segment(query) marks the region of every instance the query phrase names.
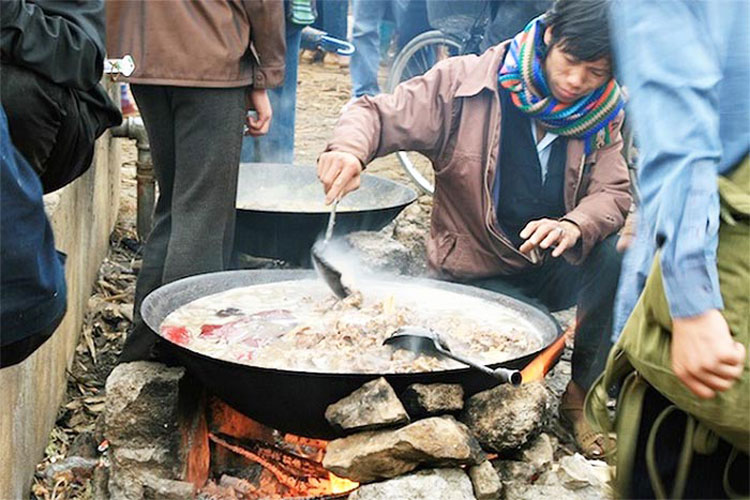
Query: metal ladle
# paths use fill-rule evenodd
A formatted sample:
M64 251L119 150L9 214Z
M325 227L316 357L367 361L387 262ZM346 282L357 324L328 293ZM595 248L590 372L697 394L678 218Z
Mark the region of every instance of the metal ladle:
M342 274L330 261L325 255L325 251L331 238L335 222L337 206L341 198L339 197L333 202L324 239L316 241L311 250L311 260L316 271L335 295L341 300L351 294L351 290L344 285L341 280Z
M509 383L514 386L520 385L522 381L521 371L502 368L491 368L452 352L447 343L438 333L426 328L406 325L398 329L389 337L384 340L383 344L409 350L413 352L447 357L481 371L502 383Z

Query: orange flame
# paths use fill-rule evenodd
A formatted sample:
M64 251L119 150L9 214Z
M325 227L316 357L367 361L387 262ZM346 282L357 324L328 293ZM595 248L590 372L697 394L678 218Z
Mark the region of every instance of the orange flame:
M343 478L337 476L332 473L329 473L329 486L331 494L343 493L351 491L355 489L359 486L359 483Z
M566 340L572 336L575 329L575 322L573 322L564 333L526 366L521 372L523 383L527 383L542 380L562 353L566 343Z

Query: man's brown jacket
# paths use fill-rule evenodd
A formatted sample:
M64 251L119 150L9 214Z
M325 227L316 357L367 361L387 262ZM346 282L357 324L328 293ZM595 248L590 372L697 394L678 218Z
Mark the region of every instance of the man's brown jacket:
M542 262L538 253L528 257L517 250L499 227L491 191L499 155L501 110L498 94L497 72L506 50L507 42L487 50L483 55L455 57L438 64L426 74L401 84L394 93L362 98L352 104L340 119L326 150L351 152L365 165L375 158L400 150L419 151L432 161L436 179L430 234L427 246L428 260L432 269L453 278L464 279L518 273ZM585 156L582 140L568 140L564 193L566 213L563 218L577 224L583 234L578 244L562 255L576 265L584 260L594 245L621 227L632 201L626 164L620 152L622 144L620 129L624 114L620 113L612 127L612 143Z
M232 88L252 85L256 88L273 88L283 84L285 52L284 21L284 3L280 0L119 0L107 2L107 45L108 57L121 57L129 53L135 60L136 70L128 80L132 83L195 87Z

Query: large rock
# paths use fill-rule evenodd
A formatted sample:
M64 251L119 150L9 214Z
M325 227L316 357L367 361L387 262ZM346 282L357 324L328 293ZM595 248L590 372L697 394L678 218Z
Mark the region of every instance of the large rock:
M325 416L329 423L346 431L369 430L385 427L391 427L409 422L409 417L401 402L392 388L385 379L381 377L365 384L350 395L331 405L326 409Z
M198 487L204 483L208 474L209 448L202 392L192 379L187 377L183 368L168 368L162 364L150 362L136 362L119 365L113 370L106 382L107 396L104 413L104 434L109 443L111 466L108 488L112 499L138 500L155 494L159 497L178 497L187 490L181 482L189 482Z
M470 468L468 472L472 483L475 496L479 500L498 500L502 491L502 485L498 473L489 461L486 461L481 464Z
M521 456L524 462L530 463L539 471L544 470L554 459L554 453L555 445L549 434L542 433L538 436L530 441L529 445L521 452Z
M401 397L408 412L414 418L430 415L435 415L447 413L458 412L463 409L464 402L463 400L464 394L462 386L457 384L411 384L404 392Z
M456 468L448 469L443 468L424 470L381 482L362 485L350 495L348 500L475 500L471 482L464 471Z
M528 463L519 461L497 459L492 461L492 465L496 470L501 481L504 484L515 482L519 482L525 484L530 483L537 474L537 468Z
M449 416L427 418L396 430L364 432L329 442L322 465L337 475L362 483L395 477L413 470L420 465L439 466L475 465L484 461L485 457L479 445L464 425Z
M542 383L535 382L515 387L509 384L503 384L489 390L478 393L467 400L460 418L471 430L481 444L483 448L501 453L508 450L514 450L522 446L542 428L547 415L549 404L548 394Z
M604 461L596 460L588 460L580 454L577 453L571 456L566 456L561 459L557 470L557 474L560 481L566 488L573 490L584 488L591 486L595 488L602 488L609 482L610 478L609 466Z
M541 475L535 474L529 476L525 474L506 474L509 470L514 469L518 473L519 467L499 469L505 492L505 498L516 500L535 500L541 498L555 498L555 500L596 500L613 497L613 493L608 483L610 471L606 463L598 460L588 460L578 454L561 458L559 462L550 464L549 469ZM531 464L523 464L532 469Z

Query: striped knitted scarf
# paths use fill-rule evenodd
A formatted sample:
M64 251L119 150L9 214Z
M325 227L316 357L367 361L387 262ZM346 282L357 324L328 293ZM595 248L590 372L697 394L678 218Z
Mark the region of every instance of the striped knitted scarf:
M543 41L543 34L546 26L541 16L530 22L512 41L498 75L499 85L510 91L512 102L522 111L535 119L550 132L567 137L572 137L584 140L586 154L611 142L611 123L624 105L620 88L614 78L591 93L572 103L561 103L554 98L547 84L543 68L543 62L546 55L547 48Z

